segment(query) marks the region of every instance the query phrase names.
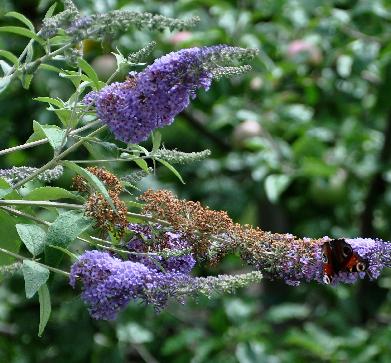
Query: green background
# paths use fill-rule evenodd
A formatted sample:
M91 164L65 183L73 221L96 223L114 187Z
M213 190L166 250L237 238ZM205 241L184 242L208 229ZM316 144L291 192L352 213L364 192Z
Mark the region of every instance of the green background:
M378 237L390 241L391 179L391 3L387 1L253 0L231 1L199 0L156 1L78 0L77 4L85 14L125 7L132 10L148 11L181 18L197 15L202 19L198 27L182 33L129 31L116 41L99 44L89 40L84 43L85 56L105 80L115 65L109 53L118 47L124 55L143 47L151 39L159 43L150 60L168 52L186 47L220 44L259 48L261 53L252 63L254 70L248 74L214 83L208 92L201 91L190 107L177 118L174 124L162 130L165 147L191 152L208 148L213 152L210 159L191 165L178 167L187 184L182 186L168 170L159 169L156 176L145 179L140 188L169 188L182 198L198 200L212 208L227 210L235 221L257 225L266 230L312 237ZM91 320L80 299L61 276L51 281L53 312L43 338L37 338L39 312L38 299L24 299L22 276L2 280L0 288L0 362L7 362L240 362L391 362L391 274L389 269L375 282L362 281L352 286L325 287L315 283L290 288L279 281L265 281L231 296L221 296L211 300L190 301L185 305L172 304L159 315L150 307L132 305L114 322L98 322ZM67 81L41 71L34 79L28 92L15 81L0 97L0 147L5 148L24 142L32 132L32 119L46 124L56 122L43 104L33 101L33 97L46 96L66 98L72 91ZM12 9L21 12L33 20L37 27L51 1L19 1L3 0L0 5L1 14ZM32 150L10 154L0 160L1 168L16 165L40 166L48 159L48 146L42 146ZM236 256L229 256L218 266L197 268L198 275L242 272L249 269ZM0 47L18 53L26 43L24 38L1 34ZM129 171L122 165L113 169L120 174ZM66 175L58 184L67 187L70 180ZM1 25L12 22L1 17Z

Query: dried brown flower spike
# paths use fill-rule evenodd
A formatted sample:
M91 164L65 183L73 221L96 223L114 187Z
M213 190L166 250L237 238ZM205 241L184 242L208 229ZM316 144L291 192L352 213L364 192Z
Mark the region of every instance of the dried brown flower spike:
M123 187L119 179L113 174L104 168L92 167L87 167L86 169L100 179L105 185L109 191L113 191L115 194L119 194L123 191ZM90 188L89 187L87 182L81 175L76 175L73 179L72 187L77 190L81 192L88 192Z
M85 214L93 218L97 221L97 227L102 229L102 233L111 232L116 236L121 238L128 223L126 218L127 210L125 203L119 199L119 195L123 189L123 187L119 179L113 174L103 168L93 167L88 167L87 170L93 174L104 183L116 209L116 211L113 210L102 194L92 191L87 182L82 176L78 175L73 178L73 187L80 192L89 192L90 195L85 205Z

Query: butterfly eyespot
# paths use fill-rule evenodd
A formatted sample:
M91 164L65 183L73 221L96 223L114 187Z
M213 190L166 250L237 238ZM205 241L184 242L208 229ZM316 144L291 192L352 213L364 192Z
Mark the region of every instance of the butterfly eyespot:
M331 280L329 276L328 275L324 275L323 278L323 282L328 285L331 283Z
M362 272L366 270L366 264L362 262L358 262L356 265L356 268L358 272Z
M322 255L322 262L324 263L328 263L328 258L326 254L324 252Z
M342 254L344 258L345 256L345 258L349 256L352 252L352 248L349 246L344 246L342 250Z

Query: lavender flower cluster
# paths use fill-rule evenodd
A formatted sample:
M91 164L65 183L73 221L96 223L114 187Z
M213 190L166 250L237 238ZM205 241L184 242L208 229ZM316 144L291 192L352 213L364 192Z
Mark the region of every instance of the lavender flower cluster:
M315 281L324 284L324 262L322 259L322 245L332 240L328 237L324 237L318 240L314 244L312 239L306 238L299 240L295 239L292 235L286 234L284 237L285 248L280 248L264 259L260 259L258 255L253 255L251 261L248 256L243 257L266 275L283 279L287 284L295 286L299 285L303 281ZM366 270L361 272L353 271L337 271L332 278L331 284L334 286L340 283L346 283L351 284L367 276L372 280L378 278L381 272L384 268L391 267L391 243L377 239L361 238L345 239L343 240L351 246L353 253L359 257L361 261L365 261L366 265ZM303 244L305 244L305 253L303 253Z
M139 73L132 73L126 82L110 84L98 92L92 92L87 95L84 100L86 104L95 104L98 117L107 124L117 139L125 142L137 143L146 140L153 130L171 124L175 116L186 108L194 97L197 89L202 88L208 90L211 84L213 76L211 62L220 53L225 54L229 53L242 55L242 49L226 46L207 47L183 49L177 52L173 52L158 59L143 71Z
M129 230L134 232L134 237L127 243L126 248L130 251L135 253L128 256L132 261L139 262L150 268L158 271L163 269L163 272L173 272L185 274L189 274L195 265L196 262L191 253L188 243L180 233L175 233L168 231L161 233L159 230L161 226L155 226L155 231L148 225L129 224ZM159 254L149 253L148 248L152 246L152 250L159 252ZM162 250L165 250L167 255L163 257ZM157 231L158 235L154 235Z
M363 279L366 275L372 280L378 278L384 268L391 267L391 243L383 241L379 239L361 238L357 238L353 239L345 239L346 242L352 247L353 251L359 255L367 264L367 269L363 272L341 272L334 278L333 285L341 282L353 284L359 279Z
M129 251L129 260L123 260L106 252L94 251L89 251L83 254L80 259L71 267L70 284L74 287L78 278L82 283L82 299L88 305L91 316L96 319L110 320L115 319L118 313L132 300L139 300L154 305L155 309L159 310L165 306L169 297L174 297L182 303L182 298L175 293L180 286L187 285L191 279L189 275L195 264L194 258L189 254L179 254L179 256L164 257L153 253L147 253L149 243L153 243L155 238L150 227L131 224L128 228L134 232L134 236L126 245ZM179 251L188 247L187 243L181 235L168 232L163 232L162 236L165 249Z

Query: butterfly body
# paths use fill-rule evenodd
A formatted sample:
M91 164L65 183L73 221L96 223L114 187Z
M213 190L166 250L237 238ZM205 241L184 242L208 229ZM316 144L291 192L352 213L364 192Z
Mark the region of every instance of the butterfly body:
M333 280L335 276L342 272L363 272L367 270L368 266L368 261L360 257L344 239L336 239L325 242L322 246L323 275L323 282L326 284L330 284Z

